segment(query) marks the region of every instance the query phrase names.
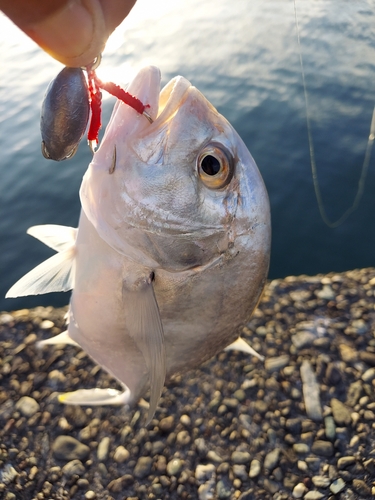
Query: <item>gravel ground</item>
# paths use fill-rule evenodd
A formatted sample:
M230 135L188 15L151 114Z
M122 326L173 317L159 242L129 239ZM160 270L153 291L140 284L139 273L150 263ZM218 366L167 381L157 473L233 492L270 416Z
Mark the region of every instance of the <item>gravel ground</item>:
M307 500L334 499L346 500L375 498L375 268L313 277L290 277L269 282L259 308L241 334L267 359L264 363L239 352L225 352L183 377L178 377L165 388L156 415L147 429L143 427L147 404L143 400L132 413L120 407L85 408L60 405L56 399L56 393L81 388L115 386L113 380L92 363L86 354L71 346L44 347L41 351L34 346L37 340L59 333L63 327L64 309L42 308L0 314L0 497L6 499L200 499L275 499L303 498Z

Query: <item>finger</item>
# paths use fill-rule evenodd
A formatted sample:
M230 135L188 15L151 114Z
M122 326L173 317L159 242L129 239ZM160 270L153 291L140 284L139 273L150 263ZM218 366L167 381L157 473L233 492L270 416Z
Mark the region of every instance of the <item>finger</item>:
M106 42L113 29L119 24L129 12L136 0L83 0L79 1L69 0L50 0L49 2L34 0L21 1L13 0L14 4L7 0L1 0L0 5L3 11L40 46L53 57L68 66L78 67L90 64L103 50Z

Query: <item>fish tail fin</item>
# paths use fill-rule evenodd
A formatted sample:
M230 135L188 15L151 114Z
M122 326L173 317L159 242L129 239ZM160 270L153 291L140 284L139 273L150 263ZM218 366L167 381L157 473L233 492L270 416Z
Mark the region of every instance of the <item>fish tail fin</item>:
M75 228L53 225L42 225L40 226L34 226L28 229L27 233L33 236L58 252L58 253L40 264L15 283L6 294L6 298L12 298L29 295L35 295L53 292L68 291L72 289L74 285L74 274L75 244L77 232Z
M234 350L240 351L246 353L246 354L250 354L256 357L262 361L264 361L265 358L254 350L247 342L240 337L238 337L238 339L234 342L225 348L225 351Z

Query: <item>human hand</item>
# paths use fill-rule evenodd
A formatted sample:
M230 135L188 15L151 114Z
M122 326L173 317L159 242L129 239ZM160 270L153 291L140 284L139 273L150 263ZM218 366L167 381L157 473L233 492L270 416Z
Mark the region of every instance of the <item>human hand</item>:
M0 0L0 9L22 30L29 36L42 48L53 57L67 66L76 67L89 65L103 50L108 37L129 13L136 0Z

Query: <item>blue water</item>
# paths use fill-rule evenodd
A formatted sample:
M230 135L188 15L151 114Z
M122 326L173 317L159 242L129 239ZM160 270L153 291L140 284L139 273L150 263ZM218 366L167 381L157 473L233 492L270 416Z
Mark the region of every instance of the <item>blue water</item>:
M228 118L244 140L260 168L269 192L272 207L273 237L270 277L344 270L375 265L375 150L370 166L363 198L357 211L342 225L335 229L328 228L321 219L313 189L306 129L304 103L294 21L293 0L242 0L234 3L227 0L162 0L139 0L132 13L116 32L106 49L99 74L103 78L125 84L134 72L148 63L161 67L164 83L177 74L185 75ZM8 300L2 299L7 289L21 276L50 255L51 251L25 233L28 226L46 223L76 226L79 213L78 192L82 176L92 156L83 141L73 160L57 163L45 160L40 153L39 113L44 90L62 66L46 55L4 17L0 17L0 215L0 311L45 304L64 305L69 295L60 294ZM320 186L328 215L335 220L350 206L355 195L365 151L375 97L375 1L297 0L302 46L310 103L310 111ZM114 100L110 97L104 101L104 123L108 120Z

